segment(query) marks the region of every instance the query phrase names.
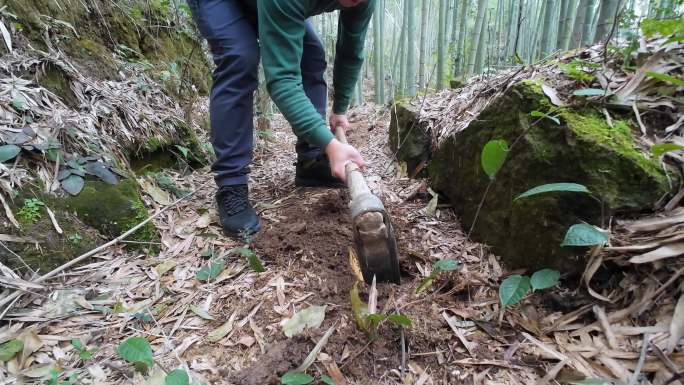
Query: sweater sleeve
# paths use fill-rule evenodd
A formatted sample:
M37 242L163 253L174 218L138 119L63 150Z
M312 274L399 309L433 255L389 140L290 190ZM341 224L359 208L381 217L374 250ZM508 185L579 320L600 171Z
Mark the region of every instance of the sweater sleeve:
M258 19L262 61L269 94L274 102L293 128L296 135L313 145L325 147L334 137L323 118L317 111L306 95L303 86L300 65L303 48L303 41L306 17L302 2L289 0L257 0Z
M333 112L337 114L343 114L347 111L364 59L364 44L368 26L376 6L376 0L369 0L354 7L341 9L338 24L338 34L333 74L333 85L334 91Z

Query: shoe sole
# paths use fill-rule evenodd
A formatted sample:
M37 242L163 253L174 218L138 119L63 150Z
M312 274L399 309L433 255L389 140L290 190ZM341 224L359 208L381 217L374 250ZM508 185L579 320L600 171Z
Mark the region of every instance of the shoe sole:
M345 188L346 184L340 181L338 182L328 182L317 179L297 177L295 179L295 185L299 187L312 187L333 188L338 189Z
M247 230L242 230L238 232L233 232L223 229L223 233L224 235L233 239L237 241L247 241L247 239L252 237L260 232L261 228L260 222L255 229L250 230L246 231Z

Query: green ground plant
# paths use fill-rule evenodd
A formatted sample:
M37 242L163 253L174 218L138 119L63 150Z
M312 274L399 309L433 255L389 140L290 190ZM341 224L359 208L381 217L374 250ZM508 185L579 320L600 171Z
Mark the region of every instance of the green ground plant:
M314 382L316 378L308 374L301 372L289 372L281 377L281 384L286 385L305 385ZM321 375L319 379L322 382L329 385L335 385L335 382L329 376L325 375Z
M350 292L350 298L353 315L359 329L365 332L370 339L374 340L378 338L378 331L380 324L386 321L401 327L411 328L413 322L406 316L399 314L383 314L377 312L377 292L374 279L369 292L369 300L367 304L362 301L359 294L358 281L354 283Z
M80 340L81 339L72 339L71 343L74 348L79 352L79 356L82 360L86 360L91 359L93 354L98 349L93 349L89 350L85 345L84 346Z
M47 385L70 385L75 384L78 376L77 372L72 373L66 380L59 381L59 377L61 372L56 369L50 369L50 378L44 383Z
M444 259L436 262L433 266L431 274L423 279L419 285L416 290L416 294L423 292L433 285L435 279L443 273L451 271L457 270L459 266L457 261Z
M24 200L24 204L22 208L18 211L17 215L19 219L27 223L33 223L38 221L42 217L41 210L45 205L43 202L36 198L29 198Z
M68 236L68 240L73 243L76 244L80 243L83 239L83 238L80 234L76 233Z
M550 269L543 269L534 273L531 277L520 275L513 275L506 278L501 284L499 288L499 298L503 309L511 306L519 302L528 294L530 290L535 291L550 288L558 284L560 277L560 272Z

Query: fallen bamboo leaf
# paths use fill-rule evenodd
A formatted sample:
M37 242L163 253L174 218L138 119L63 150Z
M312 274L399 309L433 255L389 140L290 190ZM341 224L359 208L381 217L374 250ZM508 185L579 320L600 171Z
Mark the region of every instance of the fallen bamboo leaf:
M54 213L49 207L45 206L45 208L52 223L55 230L58 234L63 234L63 231L58 222Z
M336 362L329 356L321 352L319 356L319 361L321 361L326 369L327 373L331 378L334 384L335 385L347 385L348 383Z
M228 320L218 328L209 333L207 340L210 342L217 342L221 340L233 330L234 325L234 321L237 315L237 312L233 312L233 313Z
M560 99L557 92L554 88L549 86L545 84L542 84L542 90L547 97L551 100L552 104L553 104L559 107L565 107L567 104Z
M303 372L305 371L315 362L316 358L323 348L327 343L329 338L335 330L335 324L333 324L326 332L309 354L304 361L296 370Z
M433 190L428 187L428 191L432 196L426 208L426 215L430 216L434 216L436 213L437 208L439 199L439 195L433 191Z
M683 115L679 117L679 118L676 122L669 126L665 128L665 132L668 133L668 134L677 130L684 125L684 115Z
M161 263L156 266L155 265L155 270L160 277L164 275L164 274L172 269L177 266L177 262L174 260L170 259Z
M2 21L1 19L0 21L0 32L2 35L6 46L10 54L14 51L13 50L11 36L8 29L6 27Z
M306 309L300 311L294 314L293 317L288 320L283 324L282 329L285 335L289 338L301 333L304 329L309 328L314 329L320 327L325 317L326 305L321 306L312 306Z
M57 363L55 362L49 364L43 365L35 365L21 371L21 375L32 378L41 378L45 379L49 378L51 373L59 368Z
M353 274L357 281L364 281L363 275L359 264L358 258L353 248L349 247L348 261Z
M189 307L192 312L198 316L206 320L213 320L216 319L212 316L205 310L195 305L190 305Z
M471 357L474 357L473 352L473 348L471 343L465 337L462 330L457 326L452 317L447 314L446 312L442 312L442 316L462 344L466 349Z
M16 339L19 340L23 343L23 348L20 362L26 362L26 360L29 356L43 347L44 343L41 337L37 334L36 329L33 327L20 334Z
M668 258L676 257L684 254L684 241L679 243L669 244L660 247L652 251L630 258L629 262L637 264L647 263L656 261Z
M5 214L10 221L16 228L20 228L20 224L19 223L14 216L12 211L10 207L7 203L4 197L4 194L0 193L0 203L2 203L5 213Z
M636 232L655 231L663 229L679 223L684 222L684 210L680 209L671 213L671 215L664 217L660 217L648 218L629 223L625 226L629 231Z
M684 335L684 294L681 294L677 302L674 312L669 331L670 335L667 345L667 351L670 353L674 352L680 340Z
M161 189L155 185L147 179L139 179L140 185L144 192L148 194L155 202L163 206L168 206L172 201L170 195L165 191Z
M3 242L25 243L39 243L36 239L28 237L16 236L8 234L0 234L0 241Z

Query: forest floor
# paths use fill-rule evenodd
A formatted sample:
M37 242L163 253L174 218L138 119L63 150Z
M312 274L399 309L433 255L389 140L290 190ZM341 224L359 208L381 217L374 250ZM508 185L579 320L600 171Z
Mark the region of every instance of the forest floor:
M399 176L387 146L389 113L370 105L352 110L349 141L358 146L368 164L367 177L373 191L383 199L394 223L401 261L402 285L378 284L378 308L407 315L413 325L405 330L384 322L372 342L354 323L349 292L356 279L348 262L352 238L347 191L294 187L294 137L284 120L277 116L272 123L273 135L262 135L256 146L250 195L262 220L262 230L250 245L267 270L261 274L251 271L245 258L229 252L243 245L223 236L217 221L214 199L215 187L209 168L173 177L178 186L196 193L153 220L162 235L160 252L156 257L132 252L123 247L108 248L94 257L94 262L64 274L50 297L27 304L30 309L15 309L5 318L12 322L6 333L29 330L36 339L28 352L46 351L20 366L49 363L54 357L65 372L79 370L82 383L141 383L146 380L116 356L116 347L133 334L150 338L158 365L167 371L184 364L199 381L212 383L253 384L279 383L279 376L301 364L328 327L335 329L309 373L334 374L337 366L348 384L429 384L502 382L521 384L544 375L542 362L503 359L514 354L505 337L484 333L497 311L496 283L503 272L496 258L482 245L467 240L453 213L441 205L432 216L425 211L430 197L423 182ZM289 339L282 333L282 321L310 305L326 305L325 319L321 326ZM445 258L457 259L461 265L458 273L445 274L426 293L416 294L416 289L435 261ZM217 278L205 284L195 278L196 271L208 264L207 253L226 260L226 267ZM99 348L90 362L80 362L72 345L65 343L76 337L88 346ZM225 323L224 336L213 343L207 341L208 335ZM460 320L475 317L482 320L478 330L473 322ZM147 196L152 212L160 206ZM445 316L457 330L458 336L447 324ZM162 372L153 371L149 383ZM332 361L320 362L326 354Z
M544 384L554 382L589 384L587 378L617 379L625 383L636 373L647 373L654 383L680 385L674 375L684 364L684 352L658 355L667 343L675 302L675 290L684 271L678 264L610 271L602 268L604 255L596 251L589 261L587 284L595 274L593 289L609 301L601 301L578 285L577 277L564 277L563 285L531 296L513 308L501 312L498 295L499 281L514 272L506 272L485 246L467 239L449 205L439 204L433 214L427 207L432 198L424 180L412 180L403 175L387 145L390 111L368 104L351 110L349 140L359 148L367 162L366 176L373 191L383 200L395 226L403 284L378 284L378 308L384 313L401 313L413 322L405 329L384 321L373 339L357 327L349 295L357 280L348 261L352 237L347 191L294 187L294 136L281 116L273 117L270 131L258 133L251 176L251 197L262 219L262 231L246 246L222 235L213 201L216 189L209 168L186 172L167 170L178 187L193 194L168 206L157 204L153 195L144 195L161 239L159 253L141 253L119 244L100 251L89 264L68 270L41 286L16 278L14 285L28 291L50 293L25 296L2 311L6 325L0 327L0 342L16 337L25 343L22 353L0 368L0 383L39 382L51 372L60 372L63 379L75 373L80 384L163 384L165 373L177 368L186 369L199 384L278 384L282 375L299 367L328 331L332 333L307 371L318 379L327 374L338 384ZM119 357L116 349L130 336L144 337L151 343L156 365L144 376ZM283 333L283 322L311 306L325 306L324 322L289 338ZM647 229L661 231L656 237L641 237L636 241L681 238L684 213L675 209L671 218ZM416 290L438 259L458 260L459 270L439 275L432 287L417 295ZM265 271L258 274L235 248L249 247L263 263ZM198 280L196 275L212 261L224 261L212 280ZM606 260L620 260L630 248L616 227L614 245L624 246L619 256L607 254ZM75 338L94 351L92 358L81 358L71 341ZM359 282L362 299L368 300L370 288ZM647 358L641 346L650 343L654 350Z

